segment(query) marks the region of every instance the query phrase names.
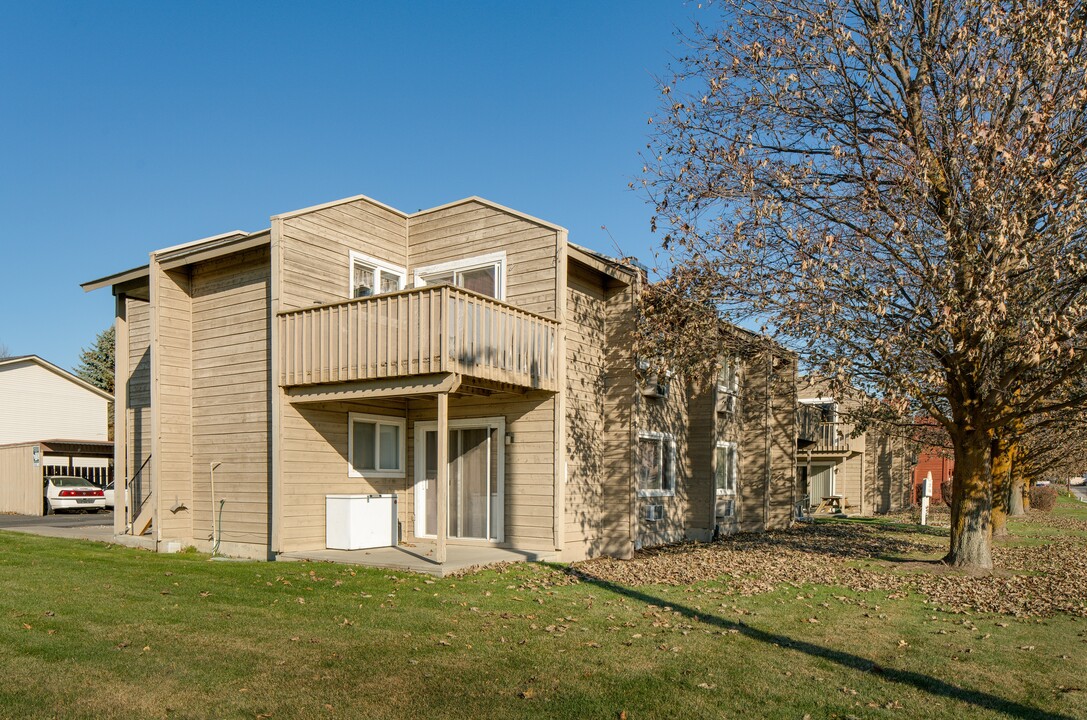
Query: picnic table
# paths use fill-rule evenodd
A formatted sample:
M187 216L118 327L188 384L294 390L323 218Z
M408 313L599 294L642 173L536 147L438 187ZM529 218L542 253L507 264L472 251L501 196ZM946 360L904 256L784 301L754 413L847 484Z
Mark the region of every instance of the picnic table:
M815 510L815 514L826 513L843 513L848 504L847 500L844 496L836 495L822 497L821 501Z

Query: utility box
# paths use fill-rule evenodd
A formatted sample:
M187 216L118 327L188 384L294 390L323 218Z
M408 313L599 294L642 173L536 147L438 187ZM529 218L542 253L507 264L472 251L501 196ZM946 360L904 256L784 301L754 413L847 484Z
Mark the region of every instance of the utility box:
M377 494L347 495L326 495L326 549L352 550L394 546L398 543L397 500L396 494Z

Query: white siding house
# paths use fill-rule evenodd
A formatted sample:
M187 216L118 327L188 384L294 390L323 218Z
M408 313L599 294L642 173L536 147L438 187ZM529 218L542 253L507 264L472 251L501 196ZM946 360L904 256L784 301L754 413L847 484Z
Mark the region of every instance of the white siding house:
M49 439L108 441L108 403L113 397L68 372L36 356L31 355L0 360L0 445L39 441Z

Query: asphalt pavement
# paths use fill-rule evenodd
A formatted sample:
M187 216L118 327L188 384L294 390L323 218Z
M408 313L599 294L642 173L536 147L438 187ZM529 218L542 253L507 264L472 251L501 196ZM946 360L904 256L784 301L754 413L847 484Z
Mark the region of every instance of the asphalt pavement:
M58 537L94 540L108 542L113 541L113 513L109 511L101 511L95 514L87 513L62 513L54 515L36 517L32 516L0 514L0 530L6 530Z

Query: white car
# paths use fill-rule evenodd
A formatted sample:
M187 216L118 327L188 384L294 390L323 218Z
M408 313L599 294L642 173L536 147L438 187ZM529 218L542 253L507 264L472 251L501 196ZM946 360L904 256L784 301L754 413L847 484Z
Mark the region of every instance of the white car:
M108 509L113 509L115 505L115 486L113 480L106 485L104 489L104 493L105 507Z
M46 477L45 482L44 514L50 515L63 510L86 510L93 513L105 509L105 495L102 489L79 477Z

